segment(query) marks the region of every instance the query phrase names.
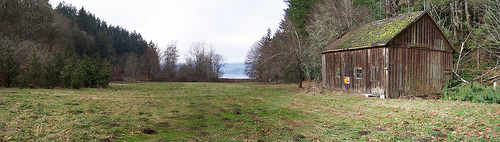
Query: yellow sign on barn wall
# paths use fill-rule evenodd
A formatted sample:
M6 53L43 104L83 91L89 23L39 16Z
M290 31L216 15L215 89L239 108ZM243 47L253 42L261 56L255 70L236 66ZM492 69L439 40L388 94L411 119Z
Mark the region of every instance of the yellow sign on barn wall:
M350 84L350 78L348 77L344 77L344 83L346 84Z

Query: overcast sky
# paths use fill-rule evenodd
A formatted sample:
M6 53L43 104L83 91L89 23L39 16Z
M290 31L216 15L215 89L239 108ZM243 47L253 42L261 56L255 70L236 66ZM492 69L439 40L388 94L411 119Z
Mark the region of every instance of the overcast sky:
M79 9L83 6L85 10L89 11L102 20L106 21L108 25L118 25L132 32L134 30L141 34L144 40L156 42L162 50L172 41L177 41L177 46L181 53L182 60L193 42L204 41L213 45L217 52L221 54L227 59L227 63L240 63L244 62L247 52L253 44L266 34L268 27L274 32L278 27L279 23L283 18L284 10L288 6L281 0L49 0L54 8L62 1L72 5Z

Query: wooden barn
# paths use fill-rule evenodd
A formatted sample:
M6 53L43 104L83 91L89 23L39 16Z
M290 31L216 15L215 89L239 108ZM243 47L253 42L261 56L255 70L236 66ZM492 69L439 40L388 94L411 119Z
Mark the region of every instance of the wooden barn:
M364 25L355 27L327 46L327 50L322 52L322 63L323 83L325 88L337 89L370 94L383 94L389 98L397 98L412 95L422 95L440 91L446 82L452 78L452 55L454 50L451 44L444 34L432 18L426 11L421 12L410 13L394 17L377 21Z

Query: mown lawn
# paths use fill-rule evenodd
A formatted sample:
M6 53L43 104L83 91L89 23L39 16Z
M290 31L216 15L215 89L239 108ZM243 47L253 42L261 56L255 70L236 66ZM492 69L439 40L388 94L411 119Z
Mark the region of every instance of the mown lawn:
M0 89L0 141L169 141L336 141L410 141L414 140L425 141L500 141L500 104L477 104L473 103L435 100L385 100L373 98L366 98L356 94L339 92L315 95L303 93L293 85L260 85L252 83L147 83L125 84L112 83L108 89L82 89L78 90L60 89Z

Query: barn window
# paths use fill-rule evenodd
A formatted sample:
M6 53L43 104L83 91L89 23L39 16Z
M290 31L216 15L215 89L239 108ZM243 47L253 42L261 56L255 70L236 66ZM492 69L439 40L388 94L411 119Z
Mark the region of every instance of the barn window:
M339 77L341 76L340 69L341 68L336 68L336 76Z
M362 69L360 68L356 68L355 71L355 75L357 79L361 79L362 77Z

